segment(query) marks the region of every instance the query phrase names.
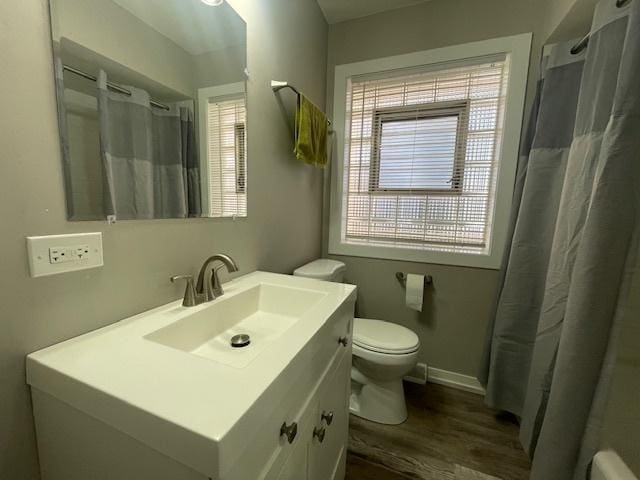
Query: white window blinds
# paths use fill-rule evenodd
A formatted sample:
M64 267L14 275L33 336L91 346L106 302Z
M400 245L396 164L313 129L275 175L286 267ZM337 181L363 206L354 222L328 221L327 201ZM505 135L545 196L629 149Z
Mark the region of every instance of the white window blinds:
M472 65L453 67L378 79L351 79L347 89L343 214L342 238L346 243L376 245L462 253L487 254L489 247L508 70L508 64L504 57Z
M209 189L209 200L210 216L217 217L247 216L246 181L246 112L244 96L220 100L211 99L207 104L207 153Z

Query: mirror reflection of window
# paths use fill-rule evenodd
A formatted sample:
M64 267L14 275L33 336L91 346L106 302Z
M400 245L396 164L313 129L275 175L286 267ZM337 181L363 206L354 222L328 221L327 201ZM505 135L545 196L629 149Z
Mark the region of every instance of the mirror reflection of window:
M209 192L207 197L209 217L243 217L247 215L246 176L246 105L244 93L223 97L210 96L203 99L206 103L206 119L202 120L205 125L206 163L203 168L207 170ZM212 88L214 93L218 89Z

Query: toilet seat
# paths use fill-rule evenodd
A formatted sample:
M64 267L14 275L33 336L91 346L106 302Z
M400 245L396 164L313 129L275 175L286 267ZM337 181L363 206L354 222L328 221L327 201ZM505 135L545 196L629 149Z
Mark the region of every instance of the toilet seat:
M414 353L419 349L420 343L416 333L405 327L385 321L360 318L355 318L353 328L353 344L363 350L384 355L404 355Z
M417 361L418 354L417 350L413 352L400 354L393 354L378 352L364 348L354 343L352 346L352 352L354 357L360 358L377 365L389 367L399 367L404 365L413 364Z

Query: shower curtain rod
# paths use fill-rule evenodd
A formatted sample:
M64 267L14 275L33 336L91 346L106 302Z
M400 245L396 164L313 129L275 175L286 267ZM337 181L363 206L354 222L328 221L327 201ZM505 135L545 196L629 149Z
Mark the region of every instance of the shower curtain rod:
M592 33L588 33L578 42L571 48L570 53L575 55L583 51L588 45L591 34ZM632 0L616 0L616 8L622 8Z
M89 80L93 81L97 81L97 77L67 65L63 65L63 70L65 70ZM130 96L132 95L131 91L111 82L107 82L107 87L112 90L125 95ZM150 104L155 107L165 110L170 110L170 107L162 103L150 99Z
M271 87L274 92L274 93L284 88L288 88L290 89L298 95L302 95L301 94L297 88L285 81L283 81L271 80ZM327 117L327 122L330 127L332 123L332 122Z

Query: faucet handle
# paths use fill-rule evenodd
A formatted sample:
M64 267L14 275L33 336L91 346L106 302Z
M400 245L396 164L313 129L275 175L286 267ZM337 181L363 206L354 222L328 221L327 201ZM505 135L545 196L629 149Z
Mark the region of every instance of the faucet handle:
M187 282L182 305L188 307L197 305L195 288L194 283L194 279L192 275L178 275L170 277L171 282L174 283L180 280L186 280Z

